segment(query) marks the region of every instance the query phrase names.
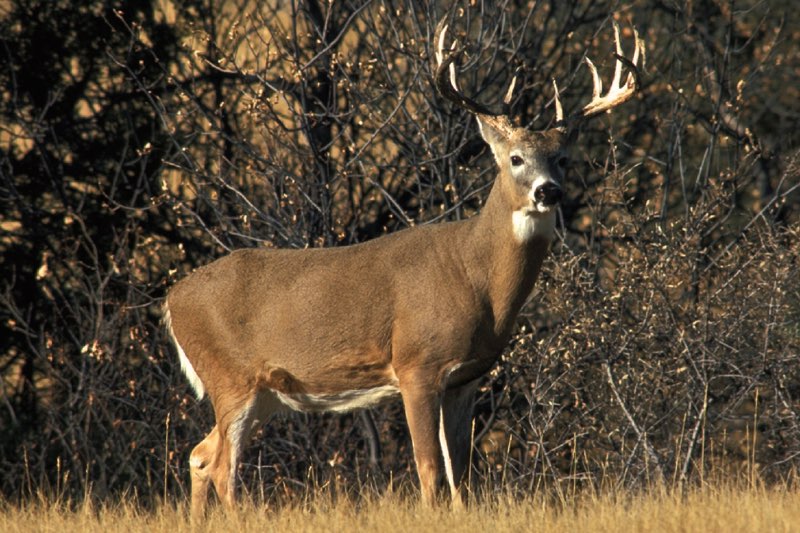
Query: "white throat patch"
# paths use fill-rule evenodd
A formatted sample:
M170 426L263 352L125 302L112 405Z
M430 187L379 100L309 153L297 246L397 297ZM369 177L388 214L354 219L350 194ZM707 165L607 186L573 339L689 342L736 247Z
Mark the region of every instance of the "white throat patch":
M512 212L513 233L518 242L523 243L527 242L534 237L542 237L552 241L555 228L555 223L556 217L554 208L545 213L532 211L531 209L527 208Z

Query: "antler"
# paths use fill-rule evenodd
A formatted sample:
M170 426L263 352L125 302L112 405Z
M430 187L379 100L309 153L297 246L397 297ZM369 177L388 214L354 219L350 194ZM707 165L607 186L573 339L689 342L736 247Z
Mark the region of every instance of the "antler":
M436 66L435 83L438 90L444 97L463 108L475 114L496 117L504 115L493 111L486 106L466 96L458 89L454 61L457 55L456 48L456 40L452 43L450 50L446 52L445 41L448 27L446 15L437 25L436 32ZM516 76L514 76L503 100L507 107L510 103L516 83Z
M437 25L436 34L436 58L437 68L435 82L438 90L447 99L473 113L492 116L499 115L482 104L468 97L459 91L457 83L454 62L456 54L450 53L445 54L445 40L448 27L446 15ZM456 47L455 40L449 49L452 53Z
M585 59L593 77L593 87L592 100L577 113L571 115L565 120L563 116L563 110L560 102L558 88L554 79L556 117L557 122L563 124L571 122L579 122L590 118L619 105L631 98L638 88L638 64L640 52L644 61L645 50L644 41L640 37L634 27L635 49L632 61L624 57L620 41L618 24L613 22L616 54L616 60L614 76L611 86L606 94L602 96L602 82L595 66L589 58ZM627 67L629 71L624 83L621 83L623 66Z

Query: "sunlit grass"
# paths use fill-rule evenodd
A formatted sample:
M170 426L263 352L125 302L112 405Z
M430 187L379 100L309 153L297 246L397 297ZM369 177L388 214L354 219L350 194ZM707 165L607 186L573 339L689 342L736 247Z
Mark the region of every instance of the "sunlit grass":
M246 501L235 512L227 512L219 506L213 506L202 523L192 526L185 505L163 504L152 510L146 510L134 501L105 504L71 506L66 503L40 500L20 505L3 504L0 514L0 532L54 532L79 531L108 533L117 532L162 531L173 533L188 531L368 531L384 533L391 531L428 531L432 532L483 531L494 533L525 531L633 531L638 532L703 531L745 532L762 531L797 531L800 526L800 492L786 487L743 486L721 483L682 491L658 487L639 493L579 491L567 499L540 494L518 498L500 494L484 498L463 511L453 511L445 506L431 509L421 506L415 499L394 495L335 498L325 493L273 508Z

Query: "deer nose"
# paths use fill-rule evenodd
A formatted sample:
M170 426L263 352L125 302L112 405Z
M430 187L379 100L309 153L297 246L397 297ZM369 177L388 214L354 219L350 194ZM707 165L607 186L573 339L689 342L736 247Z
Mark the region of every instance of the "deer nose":
M560 186L553 182L549 182L537 187L534 193L536 201L544 205L549 206L557 204L561 199L563 195L563 192Z

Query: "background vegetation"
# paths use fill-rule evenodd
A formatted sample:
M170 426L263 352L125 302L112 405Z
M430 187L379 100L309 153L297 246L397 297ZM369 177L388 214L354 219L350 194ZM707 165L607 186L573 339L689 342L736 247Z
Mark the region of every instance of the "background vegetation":
M0 464L0 494L14 501L42 492L79 500L90 494L99 500L137 493L143 505L188 493L188 451L211 427L210 408L191 396L159 322L159 304L172 281L236 247L306 247L347 245L411 226L471 216L487 196L494 170L471 117L443 101L432 88L432 31L445 9L438 3L346 0L282 2L190 0L182 1L12 0L0 13ZM476 409L473 479L478 486L522 495L537 487L642 487L654 480L680 485L704 478L706 469L774 481L791 478L800 460L800 137L800 16L790 1L661 0L577 2L511 1L465 2L456 9L455 32L467 49L459 79L466 93L496 105L516 69L523 82L510 108L517 123L543 129L553 120L551 79L558 79L566 108L580 107L592 90L582 59L589 54L607 76L612 66L611 19L620 21L628 50L634 24L647 43L648 55L637 98L589 125L575 146L554 250L507 353L483 385ZM255 438L239 474L246 488L263 499L283 499L329 481L348 486L393 486L413 476L410 443L398 405L357 414L293 416L272 421Z

